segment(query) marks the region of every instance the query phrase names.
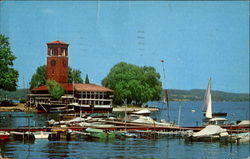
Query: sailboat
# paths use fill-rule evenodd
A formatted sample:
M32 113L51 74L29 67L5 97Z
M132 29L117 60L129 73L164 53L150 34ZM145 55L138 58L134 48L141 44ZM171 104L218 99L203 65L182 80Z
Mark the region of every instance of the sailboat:
M206 92L204 98L204 103L203 110L201 111L205 112L204 115L205 117L203 121L205 125L212 124L219 125L223 125L228 120L225 118L223 118L215 116L216 115L213 115L217 113L212 113L212 105L211 88L211 77L208 82L208 84Z

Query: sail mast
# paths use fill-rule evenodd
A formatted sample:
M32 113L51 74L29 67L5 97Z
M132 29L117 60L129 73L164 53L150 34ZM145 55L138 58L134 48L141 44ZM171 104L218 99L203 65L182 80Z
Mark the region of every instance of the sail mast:
M164 96L163 103L165 104L167 101L167 109L168 113L167 116L167 120L170 121L170 117L169 106L169 101L167 87L165 91L163 87L164 92ZM163 70L164 80L165 82L165 71L164 62L166 62L162 59L161 61Z

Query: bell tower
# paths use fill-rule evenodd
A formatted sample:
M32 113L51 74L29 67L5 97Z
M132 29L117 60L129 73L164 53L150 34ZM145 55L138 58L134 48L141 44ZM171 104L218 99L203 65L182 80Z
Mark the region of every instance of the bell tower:
M54 80L59 83L68 83L68 46L69 44L59 41L54 41L46 44L48 48L47 51L47 65L46 80Z

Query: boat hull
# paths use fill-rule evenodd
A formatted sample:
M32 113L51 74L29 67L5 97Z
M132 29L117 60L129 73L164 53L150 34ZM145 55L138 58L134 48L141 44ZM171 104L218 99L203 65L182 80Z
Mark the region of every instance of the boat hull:
M108 138L115 138L115 133L111 131L107 131L100 129L87 128L85 131L90 134L89 135L89 136L95 138L99 138L103 139Z
M35 140L34 134L33 134L29 132L11 132L11 134L14 139L21 140Z
M4 131L0 131L0 141L7 140L8 139L10 134L9 133Z
M9 139L9 135L0 135L0 141L6 140Z
M49 133L45 132L38 132L34 133L35 140L36 139L48 139L49 135Z

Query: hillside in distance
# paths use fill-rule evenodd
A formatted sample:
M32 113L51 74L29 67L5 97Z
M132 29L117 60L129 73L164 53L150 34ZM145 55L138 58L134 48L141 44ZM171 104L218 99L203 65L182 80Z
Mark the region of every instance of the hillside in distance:
M200 89L184 90L169 89L168 92L169 100L172 101L202 101L204 100L205 90ZM216 91L216 90L211 92L213 101L249 101L249 94L245 93L232 93L220 91Z
M168 92L169 100L172 101L202 101L204 100L205 90L199 89L185 90L169 89ZM212 100L215 101L249 101L249 94L245 93L231 93L220 91L212 91ZM28 96L25 96L31 92L27 89L17 89L17 91L11 92L0 90L0 100L2 100L6 99L20 101L18 100L24 99Z

